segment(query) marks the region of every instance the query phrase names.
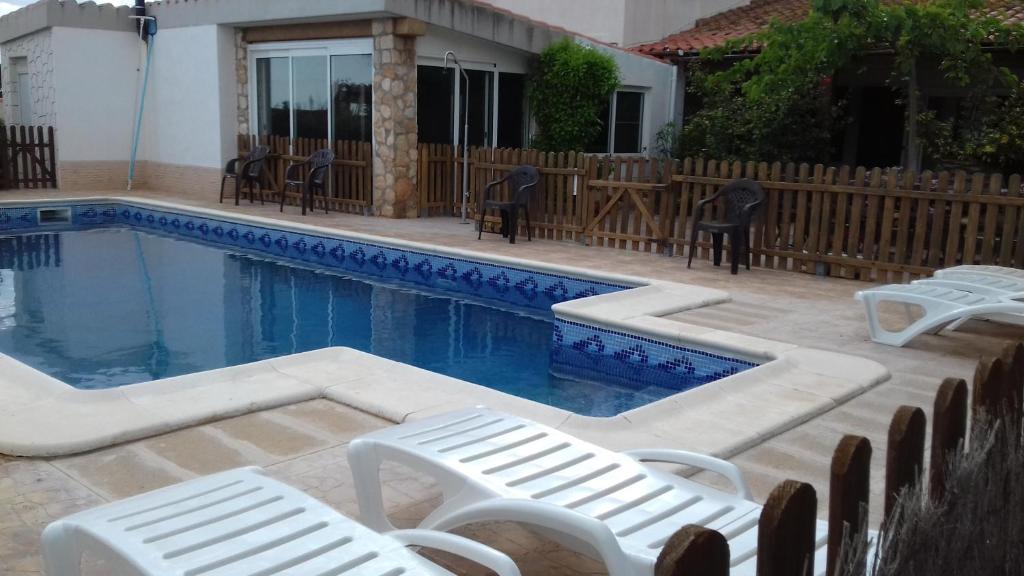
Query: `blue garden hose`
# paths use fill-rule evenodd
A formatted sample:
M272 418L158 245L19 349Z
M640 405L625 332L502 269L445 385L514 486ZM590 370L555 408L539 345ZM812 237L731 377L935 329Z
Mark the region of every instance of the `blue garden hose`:
M134 133L130 163L127 190L131 191L135 174L136 162L142 124L152 56L155 46L155 38L157 30L157 24L155 19L150 18L143 21L147 38L147 52L143 83L141 93L139 107Z

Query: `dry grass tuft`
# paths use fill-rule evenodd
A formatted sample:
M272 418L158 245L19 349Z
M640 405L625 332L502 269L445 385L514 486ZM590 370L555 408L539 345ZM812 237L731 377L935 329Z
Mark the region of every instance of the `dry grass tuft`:
M846 556L840 576L862 576L855 567L869 565L869 573L879 576L1024 576L1024 427L1019 419L1007 419L1000 422L991 420L977 421L972 433L971 450L957 454L950 464L946 497L933 502L921 486L903 493L891 518L879 536L881 544L872 558L866 558L866 550L853 550Z

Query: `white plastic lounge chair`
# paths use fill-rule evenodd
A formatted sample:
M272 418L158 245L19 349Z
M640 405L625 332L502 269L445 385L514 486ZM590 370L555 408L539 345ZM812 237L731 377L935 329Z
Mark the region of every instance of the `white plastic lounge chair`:
M975 272L968 270L954 270L950 269L935 277L918 280L913 283L955 289L1005 300L1017 300L1024 299L1024 274L1019 279L1009 275Z
M52 523L43 533L43 554L49 576L74 576L80 574L80 563L83 552L94 552L97 559L109 562L106 574L235 576L276 575L306 576L331 574L348 576L451 575L448 571L405 548L409 546L421 546L449 551L484 565L502 576L519 576L519 571L507 556L476 542L445 533L416 530L397 531L387 535L378 534L345 517L302 492L265 476L260 468L242 468L197 479L89 510Z
M893 346L902 346L917 336L926 332L937 333L948 326L954 329L970 318L985 318L1007 323L1024 325L1024 303L1011 301L975 293L923 283L904 285L886 285L858 292L855 297L865 304L871 340ZM924 310L923 316L910 322L909 326L897 331L889 331L882 327L879 318L879 306L884 300L904 304L908 309L915 304Z
M611 576L642 576L652 574L658 554L670 536L685 524L696 524L720 531L729 540L733 575L755 575L758 523L762 507L751 501L750 491L736 465L715 458L676 450L640 450L616 453L531 421L482 407L444 414L370 433L351 442L348 453L363 521L378 531L392 527L383 506L379 472L383 460L392 460L437 479L445 500L419 527L446 530L477 522L512 521L526 524L584 554L603 560ZM668 462L713 471L729 479L738 494L729 494L643 464L648 461ZM815 574L825 573L827 524L819 521L816 544Z
M1024 270L1013 268L1000 266L986 265L960 265L938 270L933 274L937 279L950 274L967 273L979 274L978 273L1004 277L1016 280L1024 280Z

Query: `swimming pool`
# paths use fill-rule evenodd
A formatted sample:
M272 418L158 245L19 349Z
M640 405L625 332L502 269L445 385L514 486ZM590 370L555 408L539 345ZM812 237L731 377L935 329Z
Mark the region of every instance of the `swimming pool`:
M5 212L8 231L0 240L0 351L80 389L107 388L256 361L331 346L348 346L584 415L608 417L756 366L751 362L555 318L551 304L630 288L626 286L337 240L329 240L123 206L77 206L62 228L42 233L47 214Z

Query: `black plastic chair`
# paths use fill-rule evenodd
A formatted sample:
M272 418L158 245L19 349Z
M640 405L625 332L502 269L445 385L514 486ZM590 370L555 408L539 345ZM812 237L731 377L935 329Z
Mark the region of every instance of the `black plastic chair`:
M532 241L531 225L529 211L530 200L540 179L539 172L534 166L522 165L509 172L504 178L490 183L486 186L480 199L479 207L478 240L482 237L485 216L488 210L498 210L501 218L501 232L503 237L508 237L511 244L515 244L517 234L519 211L523 210L526 218L528 241ZM512 191L512 200L506 202L490 199L490 194L493 189L507 181Z
M292 164L287 168L285 176L285 187L281 194L280 209L282 213L287 190L294 188L300 190L302 214L306 215L308 205L310 211L314 211L314 193L318 191L325 196L327 179L335 157L333 151L326 149L322 149L315 152L302 163ZM324 203L325 214L329 212L328 203L325 198Z
M245 158L230 159L225 167L220 189L220 202L223 202L224 187L226 180L230 178L235 180L235 206L239 204L240 191L243 184L248 185L250 203L253 203L253 188L258 189L262 205L264 201L263 192L260 180L264 164L269 154L269 147L260 145L253 148ZM241 160L241 167L237 166Z
M766 195L759 182L748 179L738 179L719 189L714 195L699 202L695 210L696 219L692 231L688 263L688 269L692 263L699 232L706 231L712 235L713 243L713 264L720 267L724 235L729 234L731 245L731 274L737 274L740 257L744 260L746 268L750 270L750 255L749 251L751 223L763 206ZM720 198L725 201L724 220L699 221L704 211L704 207L708 204L714 205Z

